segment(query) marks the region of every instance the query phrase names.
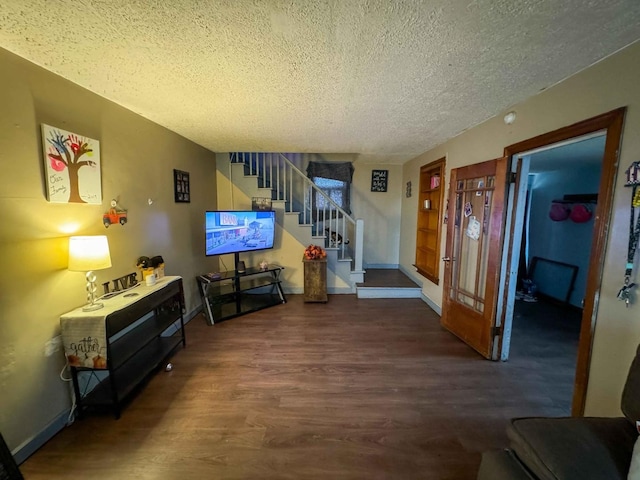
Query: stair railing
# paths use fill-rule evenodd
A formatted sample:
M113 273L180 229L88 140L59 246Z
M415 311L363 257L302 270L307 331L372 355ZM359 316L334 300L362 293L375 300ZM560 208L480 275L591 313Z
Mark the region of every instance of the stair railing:
M363 220L353 218L299 169L291 160L281 153L259 153L237 152L230 154L231 163L244 163L246 174L258 176L260 187L270 188L272 192L272 199L285 200L285 212L300 212L299 223L312 225L314 235L324 237L326 248L336 248L340 259L352 258L352 270L362 271L363 236L364 226ZM315 195L316 201L312 201Z

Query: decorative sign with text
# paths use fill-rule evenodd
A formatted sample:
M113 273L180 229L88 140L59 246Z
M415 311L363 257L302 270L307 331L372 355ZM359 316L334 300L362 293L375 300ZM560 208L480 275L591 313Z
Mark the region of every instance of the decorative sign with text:
M387 190L388 174L388 170L372 170L371 191L374 192L386 192Z
M184 171L174 169L174 201L177 203L190 203L190 197L191 193L190 188L189 173Z

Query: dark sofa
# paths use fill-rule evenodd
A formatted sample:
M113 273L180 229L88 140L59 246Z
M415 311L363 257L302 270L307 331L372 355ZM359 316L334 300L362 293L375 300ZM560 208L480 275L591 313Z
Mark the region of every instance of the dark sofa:
M507 434L510 441L510 448L504 450L484 452L477 478L483 480L627 480L634 445L637 438L636 421L640 421L640 345L630 368L622 395L621 404L624 417L613 418L585 417L550 418L538 417L512 419L507 428Z

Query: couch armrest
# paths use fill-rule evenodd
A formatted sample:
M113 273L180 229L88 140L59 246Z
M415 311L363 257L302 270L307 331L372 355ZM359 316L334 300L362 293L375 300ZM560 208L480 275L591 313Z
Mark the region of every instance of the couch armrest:
M509 450L498 450L494 451L488 451L483 453L481 463L478 473L477 480L536 480L518 460L513 451Z

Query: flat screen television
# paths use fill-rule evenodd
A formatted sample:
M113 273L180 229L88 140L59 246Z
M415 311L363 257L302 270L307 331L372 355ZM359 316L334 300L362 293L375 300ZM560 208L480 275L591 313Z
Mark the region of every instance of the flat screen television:
M236 263L238 263L238 253L255 251L273 248L275 236L275 211L235 211L227 210L225 211L205 211L205 254L208 256L228 254L236 254Z

